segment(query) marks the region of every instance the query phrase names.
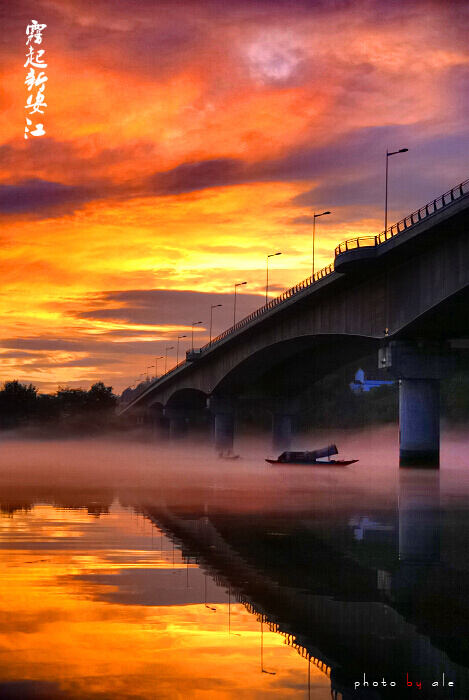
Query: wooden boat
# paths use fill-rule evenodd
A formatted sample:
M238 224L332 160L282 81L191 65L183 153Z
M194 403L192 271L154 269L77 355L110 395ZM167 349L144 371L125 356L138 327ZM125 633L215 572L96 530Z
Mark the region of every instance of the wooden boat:
M352 460L330 459L331 455L337 455L338 451L335 443L328 446L314 451L284 451L276 460L270 459L265 459L268 463L277 465L320 466L346 466L359 460Z

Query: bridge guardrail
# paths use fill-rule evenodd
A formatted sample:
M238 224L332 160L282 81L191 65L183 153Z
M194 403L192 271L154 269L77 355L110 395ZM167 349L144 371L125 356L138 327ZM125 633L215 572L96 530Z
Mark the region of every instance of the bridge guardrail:
M377 246L401 233L422 220L440 211L457 199L469 193L469 179L458 185L401 220L386 230L374 236L360 237L346 240L340 243L335 249L335 257L347 251L362 247Z
M374 236L358 237L341 242L335 249L335 258L341 253L357 248L377 246L408 229L409 227L438 212L460 197L469 193L469 178L455 187L399 221L388 229ZM273 308L324 278L334 271L334 261L330 264L270 301L228 329L201 348L201 352L208 349L212 346L266 313ZM158 379L166 378L187 362L183 360Z
M287 290L280 295L258 309L212 340L212 341L201 348L202 351L208 348L237 330L263 315L268 311L325 277L334 271L334 263L332 263L299 283L293 287Z
M325 277L334 271L334 263L330 263L329 265L316 272L314 275L307 278L281 294L280 296L273 299L266 305L261 306L255 311L226 330L221 334L216 337L210 342L200 348L201 352L208 349L219 341L230 335L237 330L247 325L247 324L263 315L268 311ZM161 376L167 377L187 362L183 360L172 368L166 374Z

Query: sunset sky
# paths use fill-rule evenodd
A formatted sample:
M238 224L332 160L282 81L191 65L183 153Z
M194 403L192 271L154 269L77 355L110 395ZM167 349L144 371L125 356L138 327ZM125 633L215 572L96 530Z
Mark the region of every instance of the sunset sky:
M283 252L269 261L269 289L273 297L311 274L312 212L332 211L316 223L316 269L332 261L335 244L349 237L379 233L383 229L386 150L410 149L389 159L389 223L397 220L469 177L469 3L465 0L277 0L185 1L129 0L21 0L4 3L1 24L4 79L1 91L1 253L0 323L1 382L16 379L53 393L59 385L84 388L101 379L118 393L136 381L181 336L180 359L190 345L192 322L203 321L194 329L194 346L208 342L211 305L223 304L213 311L213 336L233 324L233 284L246 281L237 298L237 319L265 303L266 254ZM46 63L43 113L29 116L25 101L39 90L26 86L27 27L34 20L45 25L41 44L30 43ZM26 116L44 127L45 135L25 137ZM176 349L168 352L169 367L176 362Z

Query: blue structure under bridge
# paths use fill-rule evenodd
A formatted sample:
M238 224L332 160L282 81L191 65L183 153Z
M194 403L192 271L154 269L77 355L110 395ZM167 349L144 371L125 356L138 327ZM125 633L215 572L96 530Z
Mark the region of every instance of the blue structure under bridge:
M366 379L364 371L362 369L358 369L358 371L356 372L354 381L350 383L351 390L355 393L361 393L370 391L370 389L380 386L392 385L395 382L391 380L370 379Z

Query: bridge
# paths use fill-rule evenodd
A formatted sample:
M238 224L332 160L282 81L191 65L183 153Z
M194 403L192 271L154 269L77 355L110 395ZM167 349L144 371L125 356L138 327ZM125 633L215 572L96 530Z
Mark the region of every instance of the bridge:
M191 416L197 416L208 406L214 417L216 449L231 449L233 443L235 402L254 386L271 410L274 444L278 449L289 446L296 397L308 386L340 366L375 351L379 354L379 365L388 378L400 379L400 466L439 466L439 380L451 373L454 363L454 349L469 340L469 179L375 236L350 239L337 246L333 263L285 292L240 321L203 347L188 352L185 360L155 381L120 410L120 414L140 420L156 420L164 414L169 421L171 435L178 436L184 431Z

